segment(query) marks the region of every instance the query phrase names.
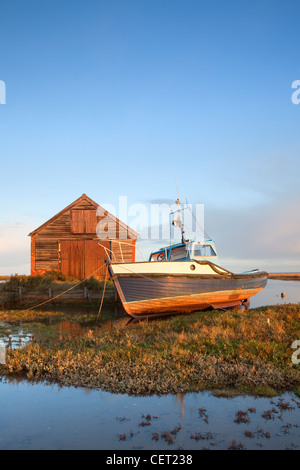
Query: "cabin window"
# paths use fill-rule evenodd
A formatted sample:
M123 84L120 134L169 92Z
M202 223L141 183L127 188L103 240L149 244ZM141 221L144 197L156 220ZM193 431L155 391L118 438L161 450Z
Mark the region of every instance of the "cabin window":
M176 247L171 250L170 260L174 261L179 260L186 259L187 257L187 251L185 245L183 246Z
M97 221L96 210L81 210L77 209L71 211L71 232L77 234L82 234L87 233L92 234L96 234Z
M198 245L194 247L194 251L193 253L195 257L203 257L216 256L216 254L212 246L210 245Z

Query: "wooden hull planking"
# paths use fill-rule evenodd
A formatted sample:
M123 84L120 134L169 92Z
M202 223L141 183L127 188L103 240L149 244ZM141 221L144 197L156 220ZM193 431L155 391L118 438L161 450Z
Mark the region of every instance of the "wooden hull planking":
M237 306L262 290L265 286L267 282L267 273L259 273L255 275L250 275L203 276L199 277L183 276L156 276L146 277L119 275L113 277L114 282L125 310L129 315L135 318L146 316L180 313L191 313L195 311L210 308L225 308Z
M123 306L126 312L131 316L135 318L143 316L150 316L153 314L166 314L179 313L186 314L205 309L212 308L216 309L233 307L241 305L242 301L243 301L258 293L262 289L256 289L258 290L244 291L239 293L233 292L215 292L212 298L211 294L204 297L204 295L191 297L183 296L164 299L157 299L149 301L123 303Z

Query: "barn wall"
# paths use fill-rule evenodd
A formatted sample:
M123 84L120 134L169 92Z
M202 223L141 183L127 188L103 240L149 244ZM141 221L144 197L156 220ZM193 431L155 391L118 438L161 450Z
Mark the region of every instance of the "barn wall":
M112 261L119 262L127 262L134 261L135 245L135 240L130 239L120 240L111 240L111 251L113 252L114 256L111 257Z
M109 220L109 230L103 230L96 234L96 223L101 222L101 214L97 216L95 224L95 206L85 200L81 200L76 204L56 218L48 223L32 236L31 241L31 275L40 274L50 270L61 270L60 249L60 243L64 240L72 241L81 240L97 240L101 243L99 236L104 240L110 239L109 235L115 234L115 238L122 237L124 242L129 243L129 245L122 245L123 261L134 261L134 248L135 240L127 239L129 232L118 224L114 230L112 230L112 221ZM117 261L122 261L121 251L118 243L113 240L110 242L111 250L115 252ZM73 233L82 230L85 226L88 233ZM105 224L100 224L101 228L106 228Z

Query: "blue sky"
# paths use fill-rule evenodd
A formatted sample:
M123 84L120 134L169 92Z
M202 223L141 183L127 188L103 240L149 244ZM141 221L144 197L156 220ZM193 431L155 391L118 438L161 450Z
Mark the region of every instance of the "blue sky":
M300 106L292 103L292 82L300 79L299 42L300 1L261 0L249 2L216 0L139 0L33 1L1 0L0 36L1 46L0 79L6 83L6 105L0 105L0 145L1 167L0 206L0 273L29 272L29 241L27 234L85 192L100 204L109 203L117 206L119 195L126 195L130 204L176 198L175 167L181 197L192 203L205 204L205 228L216 240L221 255L230 266L261 267L272 271L299 270L300 254L299 188L300 152L299 136Z

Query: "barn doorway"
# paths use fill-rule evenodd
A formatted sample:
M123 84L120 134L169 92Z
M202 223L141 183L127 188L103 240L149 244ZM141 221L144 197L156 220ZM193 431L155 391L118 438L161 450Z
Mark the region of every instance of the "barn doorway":
M99 245L97 240L66 240L60 242L60 269L62 274L73 277L77 279L82 279L93 275L98 278L105 279L106 267L105 261L107 257L104 247L110 249L110 241L100 242L103 247Z

